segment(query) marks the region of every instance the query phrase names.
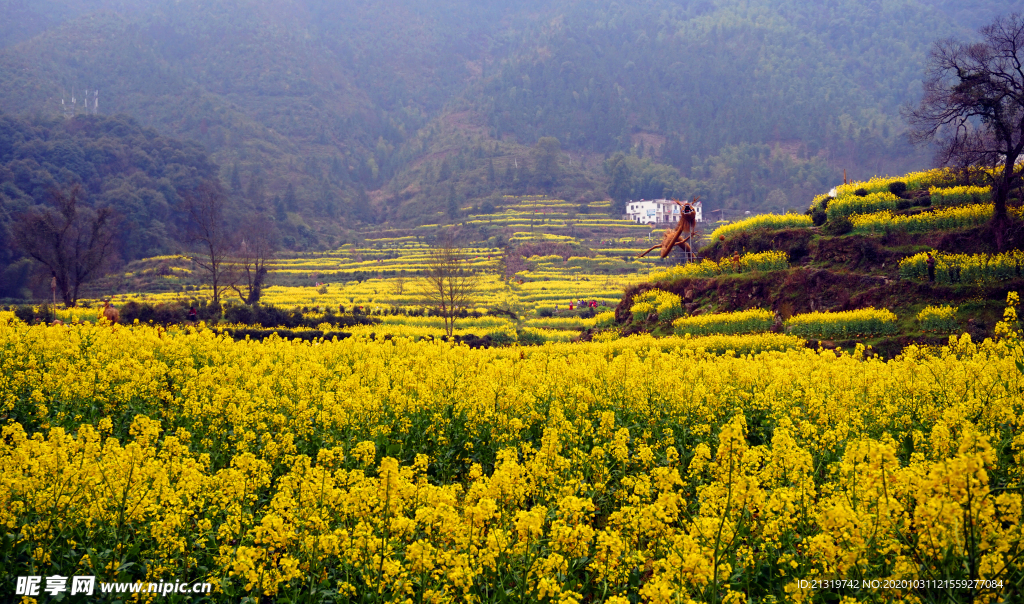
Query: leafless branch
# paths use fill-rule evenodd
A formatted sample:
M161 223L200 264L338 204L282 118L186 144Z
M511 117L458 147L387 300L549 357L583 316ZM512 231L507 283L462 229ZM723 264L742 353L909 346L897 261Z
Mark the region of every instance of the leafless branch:
M1005 224L1007 217L1006 204L1011 190L1024 172L1024 167L1019 160L1024 150L1024 20L1019 13L1000 18L980 31L983 41L971 44L950 39L937 42L931 51L923 85L923 95L919 105L905 107L902 114L911 126L910 139L917 144L935 143L937 147L936 161L940 165L953 167L970 173L986 175L992 182L995 207L993 225Z
M96 278L115 261L115 250L117 217L110 208L105 207L94 210L81 203L82 189L76 185L66 192L54 189L51 193L51 206L33 208L24 213L19 219L15 229L15 238L20 248L27 254L48 268L56 280L56 284L66 305L70 307L76 305L82 285Z
M464 254L455 245L451 239L445 239L440 245L431 251L424 277L423 293L427 305L438 310L444 319L446 335L452 336L455 322L459 314L470 307L478 286L478 277L469 267Z

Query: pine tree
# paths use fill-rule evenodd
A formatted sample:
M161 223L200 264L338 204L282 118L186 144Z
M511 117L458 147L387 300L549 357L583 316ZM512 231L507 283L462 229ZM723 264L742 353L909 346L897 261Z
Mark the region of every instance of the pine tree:
M560 151L560 143L556 137L543 137L538 140L534 150L534 170L537 184L549 192L556 185L560 174L560 168L558 162Z
M287 186L284 198L284 204L288 211L293 212L298 212L298 203L295 188L293 183L289 183Z
M459 208L456 191L454 184L453 182L449 188L447 199L447 213L450 219L456 220L459 215Z
M237 161L233 165L230 177L230 185L232 194L237 195L241 194L242 190L242 186L239 168Z
M272 203L274 207L275 213L275 219L279 222L284 223L288 221L286 209L284 204L279 196L275 196Z

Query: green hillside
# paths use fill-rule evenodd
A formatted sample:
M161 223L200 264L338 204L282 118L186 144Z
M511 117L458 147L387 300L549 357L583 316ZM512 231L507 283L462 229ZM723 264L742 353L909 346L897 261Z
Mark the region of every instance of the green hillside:
M48 204L54 189L67 189L77 183L81 185L86 205L94 207L109 206L118 214L120 234L116 254L125 260L178 251L185 218L182 206L182 195L203 181L217 176L217 169L199 144L169 138L126 117L82 116L67 120L54 117L24 119L0 114L0 297L20 296L31 283L32 261L19 259L13 243L16 218L32 206Z

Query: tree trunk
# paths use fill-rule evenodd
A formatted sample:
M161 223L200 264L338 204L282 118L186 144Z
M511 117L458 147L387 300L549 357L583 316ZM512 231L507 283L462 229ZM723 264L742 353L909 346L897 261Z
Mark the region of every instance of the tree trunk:
M994 207L992 219L990 224L993 239L999 252L1006 252L1009 241L1008 235L1011 223L1007 210L1007 202L1015 172L1014 168L1018 157L1007 154L1005 163L1000 177L994 180L992 188L992 196Z
M1006 204L1014 174L1014 170L1017 157L1012 157L1008 154L1000 177L993 184L994 218L999 217L1005 218L1007 214Z
M70 288L66 278L58 278L58 289L65 305L68 308L72 307L72 296Z

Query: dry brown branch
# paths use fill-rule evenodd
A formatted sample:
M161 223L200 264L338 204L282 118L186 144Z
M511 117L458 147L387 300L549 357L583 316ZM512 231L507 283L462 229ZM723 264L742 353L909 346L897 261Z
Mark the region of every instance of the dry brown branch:
M664 258L668 256L674 247L682 249L688 254L692 254L691 240L696 231L696 211L693 206L700 198L695 196L691 202L681 202L677 200L672 200L681 208L680 218L675 228L666 231L660 244L653 246L637 256L643 257L655 249L661 248L660 257ZM682 237L685 232L686 238Z

